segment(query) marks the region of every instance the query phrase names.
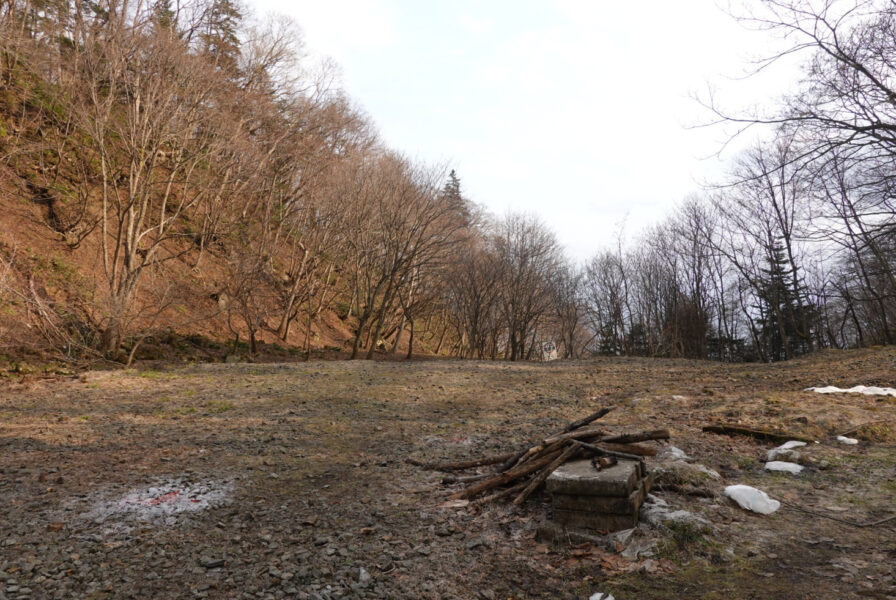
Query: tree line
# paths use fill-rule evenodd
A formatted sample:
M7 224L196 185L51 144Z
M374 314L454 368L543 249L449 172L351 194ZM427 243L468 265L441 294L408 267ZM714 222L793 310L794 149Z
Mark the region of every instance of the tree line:
M538 359L544 343L553 342L565 358L597 354L774 361L826 348L892 343L896 334L896 231L893 167L896 84L896 9L884 1L816 2L766 0L749 21L782 32L792 44L781 56L805 52L803 80L767 114L733 115L710 103L709 109L724 122L764 128L765 134L734 161L726 179L681 203L666 219L627 244L622 241L581 265L569 260L555 234L532 214L491 215L465 197L458 173L409 159L381 142L370 120L335 84L333 67L308 60L296 25L284 19L255 20L235 0L154 1L0 0L0 157L22 201L38 207L44 232L92 264L84 288L62 290L36 271L11 242L0 248L0 301L25 314L45 343L67 357L94 355L130 361L143 338L162 328L216 318L236 342L244 335L253 353L260 337L273 336L310 354L324 315L336 314L350 330L349 356L372 358L376 352L426 352L470 358ZM192 273L210 308L204 314L177 315L183 292L176 283Z

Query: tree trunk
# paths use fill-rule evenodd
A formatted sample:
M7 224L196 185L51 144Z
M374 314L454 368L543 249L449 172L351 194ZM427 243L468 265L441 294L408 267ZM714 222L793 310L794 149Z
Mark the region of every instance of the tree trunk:
M117 356L121 345L122 337L120 322L118 318L112 318L103 331L101 337L101 349L103 354L107 359L114 360Z
M366 360L372 360L380 337L383 329L383 325L384 315L382 315L380 319L378 317L376 326L374 329L374 334L366 355Z
M435 354L438 355L442 348L443 343L447 333L448 328L447 326L443 326L442 332L440 336L435 350Z
M409 334L408 349L406 357L408 359L412 359L415 333L414 319L409 319Z
M353 345L352 352L350 358L353 360L357 358L359 353L362 336L363 336L366 323L368 317L359 317L359 320Z
M399 324L397 328L397 331L394 342L390 350L390 354L396 354L405 328L406 319L406 315L403 313Z

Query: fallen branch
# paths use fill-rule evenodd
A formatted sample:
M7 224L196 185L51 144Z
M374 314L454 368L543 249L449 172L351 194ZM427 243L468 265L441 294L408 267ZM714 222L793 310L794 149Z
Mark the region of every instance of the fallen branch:
M450 496L449 499L463 499L472 497L493 488L510 482L516 479L530 474L551 463L561 452L557 451L524 464L480 482L474 484L465 489Z
M864 427L883 423L887 423L893 421L890 419L883 419L864 423L844 432L836 434L842 436L846 436L854 434Z
M574 445L570 445L553 461L544 469L538 473L518 496L513 500L513 504L518 506L522 504L553 472L567 461L580 452L580 448Z
M754 429L737 425L725 424L703 426L702 431L712 433L726 435L739 435L751 437L761 440L770 441L777 443L784 443L791 440L802 441L808 443L814 443L813 439L788 432L779 432L766 430Z
M652 447L635 444L623 444L602 442L598 442L597 445L602 448L607 450L641 456L654 456L658 453L656 449Z
M431 470L444 471L451 472L449 471L463 470L478 467L502 463L515 455L512 453L465 461L448 463L428 463L411 458L407 458L406 462L410 464Z
M610 406L601 409L582 419L572 422L565 427L561 433L567 433L579 429L584 426L589 424L594 421L601 418L617 407L615 406Z
M884 524L888 522L896 520L896 515L875 521L866 523L860 523L854 522L831 515L811 510L783 500L779 501L784 505L794 510L815 516L835 521L859 528L863 528L872 527Z
M640 442L656 440L667 440L671 437L668 429L661 429L632 434L624 434L602 438L598 441L604 444L604 442L624 444L636 443Z
M553 444L567 440L574 439L586 440L603 437L607 436L607 431L600 429L588 429L584 430L576 431L566 433L558 434L547 438L542 441L541 445L548 445Z
M468 504L476 505L510 497L517 506L524 504L544 483L555 471L575 457L582 456L603 463L615 463L618 458L640 463L643 476L643 457L656 455L658 450L648 445L639 445L638 442L669 439L670 433L666 429L624 434L610 434L601 429L585 428L588 424L610 412L615 407L607 407L569 424L559 432L538 440L525 449L513 453L466 461L446 463L427 463L413 459L406 459L408 463L431 469L447 471L459 471L493 464L500 465L494 472L485 474L472 471L468 474L452 473L443 477L442 483L459 484L466 487L450 495L450 500L461 500Z
M512 495L520 491L529 483L525 480L516 484L515 485L492 494L475 500L470 503L473 506L477 506L498 500Z
M619 458L641 462L643 460L641 456L620 452L611 451L597 446L576 440L572 440L573 443L587 449L600 455L612 456Z
M604 416L617 407L613 405L598 410L584 418L570 423L563 428L557 435L561 435L569 433L578 429ZM498 470L498 472L504 472L512 468L520 462L532 448L543 444L543 442L528 446L524 449L517 452L505 461Z

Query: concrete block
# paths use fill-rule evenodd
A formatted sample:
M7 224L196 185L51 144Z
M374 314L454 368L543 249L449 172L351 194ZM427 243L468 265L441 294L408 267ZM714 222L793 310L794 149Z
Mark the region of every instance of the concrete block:
M560 525L579 530L589 530L599 532L609 532L632 528L636 526L638 521L638 513L624 515L620 514L605 514L555 508L553 512L553 520Z
M643 485L639 485L628 497L573 495L555 493L552 497L552 503L555 508L563 510L573 510L599 513L620 514L637 514L645 497L645 491Z
M620 460L616 465L597 471L588 459L568 462L557 469L549 476L546 482L546 490L553 494L605 496L627 498L632 494L641 478L640 468L640 462Z

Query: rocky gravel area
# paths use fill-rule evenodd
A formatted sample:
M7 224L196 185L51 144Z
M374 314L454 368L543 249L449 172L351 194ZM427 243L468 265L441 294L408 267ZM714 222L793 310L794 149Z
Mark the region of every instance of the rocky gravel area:
M708 530L643 525L640 533L613 549L578 543L555 546L538 540L535 533L549 515L548 499L537 495L519 510L502 504L477 507L444 504L451 487L440 484L441 475L405 464L405 458L456 459L502 451L593 410L611 396L623 405L607 419L607 427L627 430L671 426L673 442L720 474L720 480L696 482L711 491L735 481L761 486L774 495L867 519L891 504L896 470L893 441L879 430L854 449L823 443L812 451L830 467L796 477L763 473L758 457L768 450L756 441L700 434L699 424L736 406L745 420L780 418L808 433L823 430L822 414L840 424L886 419L896 415L896 405L871 398L808 397L799 390L809 385L855 383L832 378L812 362L783 369L757 365L727 369L709 362L605 360L550 365L443 362L380 363L334 362L287 365L205 365L157 371L92 372L68 379L12 381L4 388L0 413L0 600L51 598L583 598L610 590L618 599L683 597L702 581L704 598L815 598L820 585L833 598L895 598L896 539L893 528L855 529L793 511L764 517L745 513L721 498L662 493L671 511L686 510L713 524ZM855 356L885 374L894 356L881 353ZM635 541L648 551L630 551Z

